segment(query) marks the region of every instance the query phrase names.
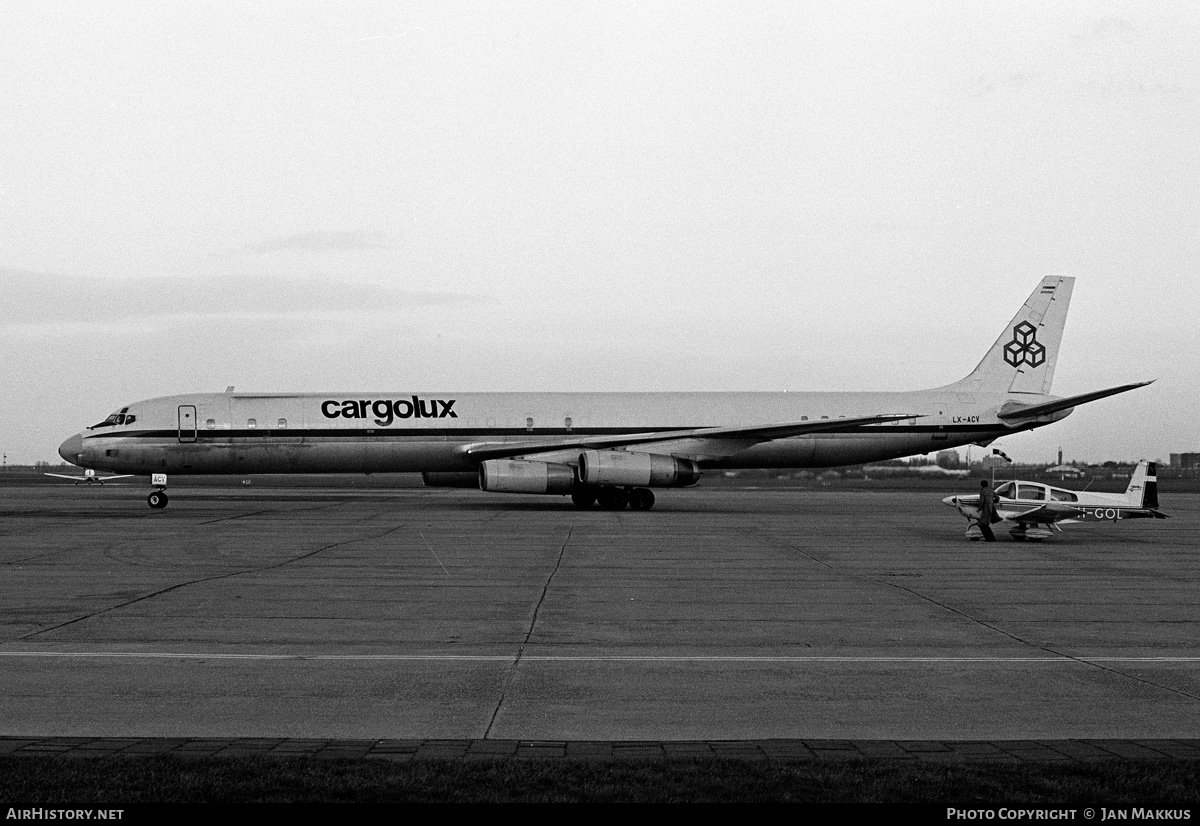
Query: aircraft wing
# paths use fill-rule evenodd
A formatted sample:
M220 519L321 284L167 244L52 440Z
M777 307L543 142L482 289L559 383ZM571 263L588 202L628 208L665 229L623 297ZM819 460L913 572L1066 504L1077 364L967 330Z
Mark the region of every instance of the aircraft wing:
M80 475L81 476L76 476L54 473L44 473L44 475L52 477L61 478L74 481L86 481L88 477Z
M660 431L585 438L501 443L481 443L464 446L463 453L478 461L573 449L607 449L688 439L741 440L755 443L843 428L877 424L920 417L924 414L885 414L765 425L720 427Z
M1079 517L1081 509L1077 506L1060 503L1047 503L1022 512L1008 515L1004 517L1011 521L1041 524L1046 524Z
M123 478L131 478L133 474L115 475L104 477L80 475L70 475L46 472L44 475L79 482L83 482L92 481L100 483Z
M1025 404L1010 400L1001 407L997 414L998 418L1006 422L1014 420L1033 418L1053 413L1086 403L1148 385L1154 381L1150 380L1078 395L1036 404Z

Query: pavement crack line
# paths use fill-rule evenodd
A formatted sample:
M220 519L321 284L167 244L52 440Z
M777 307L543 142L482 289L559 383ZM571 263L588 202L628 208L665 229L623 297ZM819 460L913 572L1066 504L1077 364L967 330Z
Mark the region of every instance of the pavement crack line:
M248 512L204 521L196 523L200 525L207 525L247 518L271 512L270 510L264 509L264 510Z
M311 551L276 563L209 576L178 583L115 605L111 605L53 626L37 630L16 638L20 640L28 640L104 614L124 608L186 587L254 573L269 571L307 559L315 555L334 548L367 540L380 539L405 526L397 525L377 535L334 542Z
M80 544L57 550L40 552L28 557L24 557L0 562L0 566L31 564L32 562L81 551L95 551L99 546L95 544ZM123 544L126 540L112 541L100 548L102 554L106 555L110 550Z
M507 695L523 657L525 650L531 639L536 626L539 613L545 600L552 581L559 570L565 555L565 551L571 540L574 528L570 527L561 546L554 566L544 583L534 608L529 626L505 677L497 701L484 732L483 739L488 739L491 735L499 714L505 703Z
M1025 639L998 626L980 619L952 606L900 584L857 573L849 572L818 558L804 549L790 543L763 536L743 527L739 529L756 539L793 550L819 565L844 577L851 577L878 585L896 589L1008 638L1025 647L1037 650L1151 687L1193 700L1200 701L1200 696L1122 671L1109 665L1089 659L1084 659Z
M207 525L236 520L269 513L275 513L278 509L268 509L260 510L237 514L199 522L196 524L203 525ZM290 514L296 514L322 510L330 508L342 506L346 503L341 501L317 504L310 507L298 508L288 512Z

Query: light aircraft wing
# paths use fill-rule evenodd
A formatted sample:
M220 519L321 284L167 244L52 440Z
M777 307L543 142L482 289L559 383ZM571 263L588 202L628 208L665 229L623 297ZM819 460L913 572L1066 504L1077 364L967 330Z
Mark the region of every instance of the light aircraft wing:
M687 439L742 440L754 443L850 427L878 424L920 417L924 414L887 414L762 425L702 428L651 432L574 439L563 439L532 442L480 443L465 446L462 452L474 459L485 460L571 449L606 449Z
M1015 420L1032 418L1057 412L1103 398L1121 393L1153 383L1151 380L1073 396L1037 404L1025 404L1014 401L1006 402L997 413L998 418L1007 422Z
M1055 503L1047 503L1019 513L1009 515L1004 518L1012 521L1042 524L1047 524L1074 518L1079 516L1081 509L1077 506Z

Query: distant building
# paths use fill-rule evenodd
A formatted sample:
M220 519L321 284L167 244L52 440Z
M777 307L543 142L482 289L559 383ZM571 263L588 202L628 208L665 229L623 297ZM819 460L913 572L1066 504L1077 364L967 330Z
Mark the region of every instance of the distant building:
M1174 469L1182 469L1191 470L1200 468L1200 453L1194 452L1188 453L1170 453L1170 467Z
M1077 478L1085 475L1084 471L1078 467L1072 465L1060 464L1053 467L1047 468L1045 472L1049 474L1059 475L1062 478Z
M957 450L944 450L937 452L935 460L935 465L945 469L957 469L961 467L962 463Z

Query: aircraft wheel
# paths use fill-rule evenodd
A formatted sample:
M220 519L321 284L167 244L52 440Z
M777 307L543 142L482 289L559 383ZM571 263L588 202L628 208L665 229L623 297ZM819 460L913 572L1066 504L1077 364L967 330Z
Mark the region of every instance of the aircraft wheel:
M154 491L149 494L147 499L149 506L154 509L161 509L166 507L169 500L165 491Z
M625 508L628 503L628 496L625 490L621 488L605 486L601 488L597 497L601 508L608 510L621 510Z
M595 490L591 489L583 489L574 491L571 495L572 500L576 507L583 509L589 508L596 502L597 494Z
M655 496L652 490L645 488L636 488L631 491L629 495L629 505L632 510L648 510L653 507L655 500Z

